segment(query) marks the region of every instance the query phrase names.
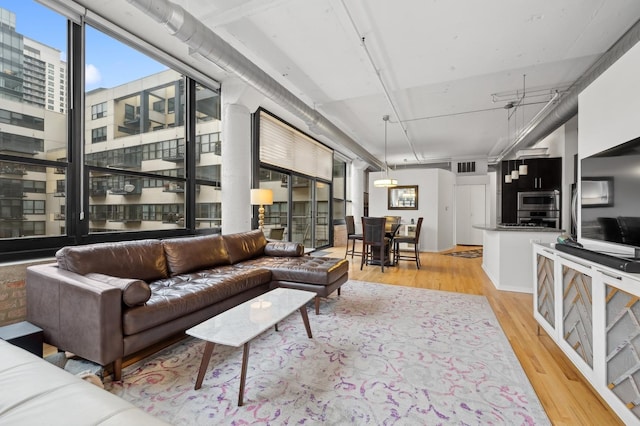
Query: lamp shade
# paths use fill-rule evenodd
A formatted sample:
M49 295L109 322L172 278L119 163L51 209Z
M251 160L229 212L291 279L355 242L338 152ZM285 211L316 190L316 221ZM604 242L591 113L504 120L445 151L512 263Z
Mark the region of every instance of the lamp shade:
M251 201L250 201L252 205L273 205L273 191L270 189L263 189L259 188L257 189L251 189Z
M525 164L521 164L519 167L519 175L523 176L528 174L528 166Z

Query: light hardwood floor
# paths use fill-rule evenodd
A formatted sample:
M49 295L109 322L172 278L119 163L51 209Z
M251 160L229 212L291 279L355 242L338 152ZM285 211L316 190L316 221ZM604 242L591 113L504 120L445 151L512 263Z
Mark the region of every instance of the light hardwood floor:
M356 256L350 263L350 279L486 296L524 370L533 386L548 416L554 425L620 425L624 424L617 416L601 399L559 348L542 329L539 336L537 324L533 317L533 295L513 292L498 291L482 270L482 258L462 258L435 253L421 253L421 269L417 270L414 262L404 261L397 267L386 268L383 274L378 266L366 266L360 271L360 258ZM331 257L344 257L345 246L329 249ZM451 251L459 251L478 248L459 246ZM348 289L343 289L342 296L348 298Z

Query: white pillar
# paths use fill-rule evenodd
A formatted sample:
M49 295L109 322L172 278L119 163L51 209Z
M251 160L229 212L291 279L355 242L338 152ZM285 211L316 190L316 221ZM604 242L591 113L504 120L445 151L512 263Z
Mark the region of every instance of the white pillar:
M247 231L251 229L252 209L250 202L250 194L252 173L251 154L252 143L251 136L251 113L257 109L264 96L253 88L238 78L232 77L222 83L222 140L221 153L222 161L221 170L222 204L221 208L222 220L222 233L227 234Z
M368 165L366 162L355 159L351 164L351 183L350 181L351 189L352 213L356 226L356 230L360 229L361 225L361 217L363 216L364 208L364 193L367 186L365 182L365 171Z
M251 161L247 160L251 158L251 115L249 110L246 106L238 104L224 104L222 110L222 143L221 150L222 164L221 169L222 205L221 209L222 217L222 230L224 234L248 231L251 227L252 207L250 203L251 173Z

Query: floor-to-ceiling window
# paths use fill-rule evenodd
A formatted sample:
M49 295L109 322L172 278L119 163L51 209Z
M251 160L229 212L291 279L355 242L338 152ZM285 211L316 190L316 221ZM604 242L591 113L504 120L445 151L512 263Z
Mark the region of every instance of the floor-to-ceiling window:
M333 172L333 223L339 223L344 220L346 213L346 182L347 162L336 154L334 155Z
M66 18L36 4L30 4L30 9L48 22L47 31L38 32L39 38L34 38L31 32L22 30L29 27L29 17L23 2L12 2L12 10L0 8L0 238L7 239L66 235L65 223L67 199L66 178L68 172L67 153L67 60L64 42L67 35Z
M265 206L264 233L268 238L280 240L289 240L289 235L291 232L288 225L289 223L289 174L283 173L278 171L261 168L260 170L259 187L267 189L271 189L273 193L273 204Z
M278 223L274 223L272 218L287 216L287 222L280 220L278 228L285 228L284 239L301 243L308 247L323 247L329 245L332 240L331 211L333 167L333 151L293 127L260 109L253 124L260 129L255 134L259 137L258 144L260 167L258 183L261 188L271 188L274 192L274 205L265 207L265 233L268 237Z
M75 16L71 8L65 17L33 1L0 3L0 41L0 208L0 254L15 258L47 250L49 255L63 245L109 240L170 236L219 231L221 227L221 117L219 84L106 21L88 16Z
M313 213L312 211L314 224L313 247L319 247L326 246L330 244L331 223L330 214L331 185L327 183L319 181L315 181L315 195L314 193L315 206Z
M89 187L89 233L185 228L185 77L180 73L170 69L159 62L90 26L85 26L86 80L84 126L84 155ZM129 63L125 70L120 64Z
M221 230L222 226L221 205L221 170L222 164L221 149L222 143L221 136L220 103L219 93L200 84L196 84L195 101L196 118L195 127L195 152L196 174L195 201L196 205L195 226L199 229L208 229Z
M303 243L306 247L314 247L313 242L313 236L314 232L313 223L313 187L314 189L313 180L302 176L293 175L291 187L292 199L291 207L292 211L291 241Z

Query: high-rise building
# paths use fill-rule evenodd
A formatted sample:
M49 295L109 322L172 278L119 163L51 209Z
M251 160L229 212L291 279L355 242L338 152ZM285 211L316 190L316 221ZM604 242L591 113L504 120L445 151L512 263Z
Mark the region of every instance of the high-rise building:
M66 113L66 63L61 60L61 54L59 50L23 36L16 31L16 14L0 7L0 49L4 52L0 56L0 98L34 105L61 113Z
M23 98L24 102L33 104L49 110L61 113L66 113L66 63L60 59L61 51L45 45L37 41L24 37L24 47L23 51L24 65L23 88Z
M23 97L23 76L24 72L23 47L23 36L15 31L16 27L16 15L12 12L0 7L0 49L4 52L0 56L0 98L16 101L21 101Z

